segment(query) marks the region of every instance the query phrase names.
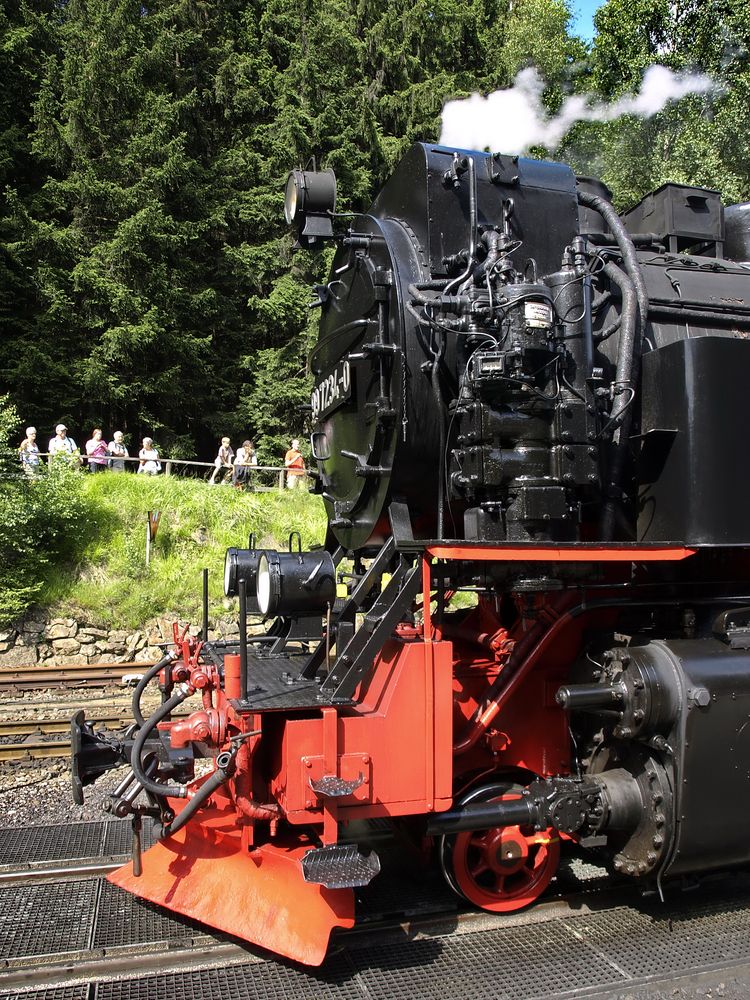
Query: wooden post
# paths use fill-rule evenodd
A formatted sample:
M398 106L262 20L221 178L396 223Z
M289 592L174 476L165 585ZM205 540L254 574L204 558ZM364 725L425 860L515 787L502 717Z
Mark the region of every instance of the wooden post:
M284 487L284 481L285 473L283 470L279 472L279 488L283 493Z
M171 476L172 468L172 462L168 460L166 461L165 470L165 476Z

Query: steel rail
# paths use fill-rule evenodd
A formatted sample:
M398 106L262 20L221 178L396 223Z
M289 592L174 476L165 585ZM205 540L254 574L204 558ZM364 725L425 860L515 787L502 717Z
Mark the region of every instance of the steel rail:
M69 740L64 741L56 740L45 742L40 741L9 744L0 744L0 761L18 761L34 759L43 759L70 756L71 744Z
M0 738L19 735L29 737L37 735L47 735L70 732L70 718L61 719L37 719L5 721L0 720ZM132 718L125 709L121 715L101 716L95 716L87 721L94 725L103 725L108 727L112 725L127 725L132 723Z
M130 661L118 663L95 663L62 665L58 667L41 665L29 667L20 667L9 670L0 670L0 691L9 689L26 690L49 687L103 687L114 682L121 684L124 674L144 673L155 661Z

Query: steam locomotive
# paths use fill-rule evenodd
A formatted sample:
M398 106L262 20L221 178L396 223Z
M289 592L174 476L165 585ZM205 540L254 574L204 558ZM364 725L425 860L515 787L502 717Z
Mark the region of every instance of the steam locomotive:
M556 163L418 144L408 152L366 213L336 213L336 180L331 170L294 170L288 177L284 212L302 247L338 244L328 283L314 288L321 333L308 361L315 381L310 406L314 485L329 513L326 545L308 551L235 548L226 553L225 592L239 600L239 642L208 641L207 613L200 637L175 629L173 645L134 690L134 726L123 735L96 732L79 711L72 723L74 796L111 768L127 762L129 773L106 801L111 814L133 820L134 859L110 879L144 898L302 962L320 964L332 929L354 924L354 890L379 874L380 858L357 839L364 822L388 819L438 864L454 892L487 911L510 912L536 901L555 875L562 840L595 852L615 871L661 892L670 880L750 861L750 477L746 437L750 413L750 207L723 207L716 191L666 183L620 217L603 185ZM151 681L162 689L161 707L144 719L141 696ZM155 822L159 839L141 851L143 818ZM185 717L173 713L192 696L202 703ZM260 632L247 630L254 614L266 623Z

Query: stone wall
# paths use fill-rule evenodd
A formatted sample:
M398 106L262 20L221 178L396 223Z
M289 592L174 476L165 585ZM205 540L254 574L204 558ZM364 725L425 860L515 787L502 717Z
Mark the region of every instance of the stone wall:
M0 670L39 665L49 666L92 663L145 662L158 660L163 654L163 648L157 644L173 640L171 620L162 618L146 623L142 630L108 629L79 619L55 617L47 619L28 617L11 628L0 632ZM236 620L226 617L217 620L209 631L209 638L236 638L239 632ZM200 627L191 625L191 634L197 634Z

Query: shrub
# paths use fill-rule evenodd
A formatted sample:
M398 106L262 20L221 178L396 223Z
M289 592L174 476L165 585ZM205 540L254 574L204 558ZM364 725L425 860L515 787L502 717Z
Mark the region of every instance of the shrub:
M42 590L49 567L58 561L70 558L77 548L79 535L86 522L82 472L64 462L55 463L52 467L40 466L38 476L28 477L21 471L16 453L9 442L19 423L17 414L5 396L0 398L0 625L7 625L22 615Z

